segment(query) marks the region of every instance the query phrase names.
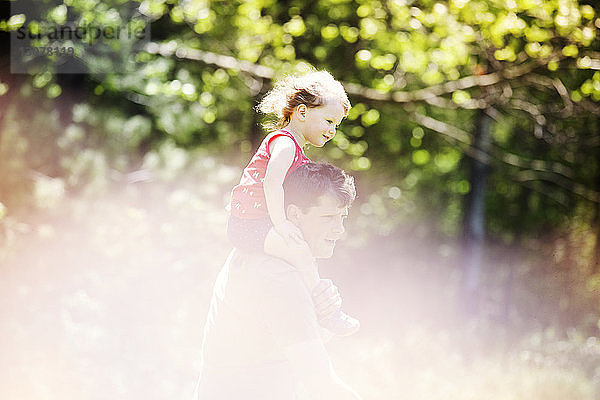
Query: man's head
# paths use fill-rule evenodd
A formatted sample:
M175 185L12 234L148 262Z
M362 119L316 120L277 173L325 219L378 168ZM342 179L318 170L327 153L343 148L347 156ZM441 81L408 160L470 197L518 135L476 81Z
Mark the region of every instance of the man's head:
M327 258L332 256L335 243L344 232L344 221L348 213L348 209L356 196L356 191L353 178L340 169L325 163L309 163L300 167L288 175L283 185L285 196L285 206L287 218L299 227L312 252L313 256L319 258Z

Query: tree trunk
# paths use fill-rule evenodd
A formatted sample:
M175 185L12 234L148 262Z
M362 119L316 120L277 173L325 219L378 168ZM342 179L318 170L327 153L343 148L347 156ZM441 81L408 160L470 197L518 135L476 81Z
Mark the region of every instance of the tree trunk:
M485 204L486 182L489 169L486 157L477 159L470 158L470 191L467 197L463 229L463 254L464 270L462 294L463 298L463 311L470 317L477 316L480 300L480 280L484 248L485 218ZM480 110L476 116L476 120L473 145L476 151L482 155L488 153L491 143L491 130L492 120L485 110Z
M592 223L595 230L595 241L592 264L592 273L596 274L600 273L600 203L596 204L595 216Z
M592 273L595 274L600 273L600 203L596 203L594 216L592 220L592 226L595 230L595 240L593 256L592 263ZM600 192L600 172L597 167L597 170L595 180L595 190ZM600 118L596 118L596 132L600 137ZM595 160L600 160L600 145L597 149L598 156Z
M514 301L514 296L516 269L520 260L520 248L522 240L524 234L522 226L518 223L514 223L514 237L511 244L508 247L508 253L507 258L509 262L508 269L508 276L504 284L504 296L500 320L503 326L507 329L513 324L510 316ZM521 187L521 192L517 200L517 204L526 208L531 193L530 189L526 187Z

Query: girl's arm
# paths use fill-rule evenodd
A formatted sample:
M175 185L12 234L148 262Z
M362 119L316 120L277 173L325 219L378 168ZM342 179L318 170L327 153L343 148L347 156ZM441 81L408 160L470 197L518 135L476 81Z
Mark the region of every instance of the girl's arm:
M274 139L270 146L271 156L268 163L263 184L268 211L274 227L283 226L287 221L284 208L284 199L283 182L289 169L292 165L295 154L295 145L292 139L282 136Z

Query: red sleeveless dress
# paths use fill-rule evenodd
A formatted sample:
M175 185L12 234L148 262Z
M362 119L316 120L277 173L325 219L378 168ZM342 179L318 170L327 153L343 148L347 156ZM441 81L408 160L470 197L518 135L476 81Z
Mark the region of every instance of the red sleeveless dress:
M269 147L273 140L282 136L290 137L294 142L296 148L293 162L287 172L286 176L299 167L312 161L305 154L293 135L285 130L279 130L271 133L264 138L259 148L252 158L248 165L244 170L239 184L232 189L230 208L230 214L227 225L227 234L232 244L238 249L253 252L262 252L264 248L264 242L268 232L273 227L269 216L264 192L263 183L266 173L267 165L271 156Z

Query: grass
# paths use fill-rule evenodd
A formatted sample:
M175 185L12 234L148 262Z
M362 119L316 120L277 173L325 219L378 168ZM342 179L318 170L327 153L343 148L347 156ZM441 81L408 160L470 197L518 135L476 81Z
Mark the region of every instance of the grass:
M203 158L175 182L169 180L113 186L78 196L61 195L53 208L3 220L5 232L0 285L0 353L0 398L11 399L182 399L190 397L198 371L201 335L213 281L230 248L224 236L227 194L240 172ZM322 263L322 274L333 278L343 294L345 310L361 319L363 329L352 337L332 340L328 346L338 373L367 399L455 400L592 400L600 397L600 344L587 338L563 338L541 333L532 325L533 336L514 337L502 323L481 321L469 325L456 316L454 305L459 277L446 243L423 243L409 232L402 236L372 239L366 247L339 246L334 259Z

